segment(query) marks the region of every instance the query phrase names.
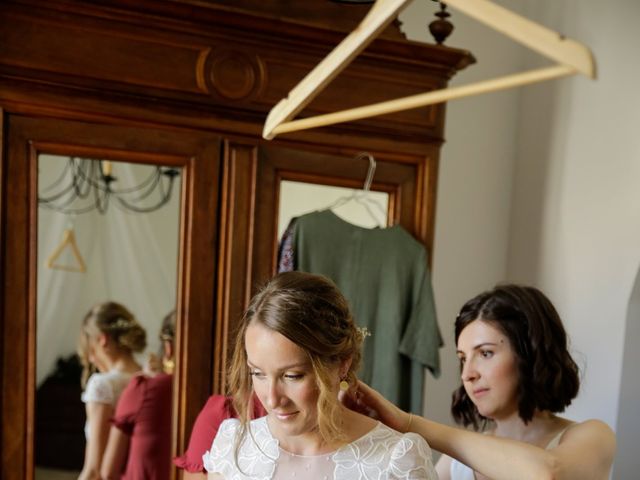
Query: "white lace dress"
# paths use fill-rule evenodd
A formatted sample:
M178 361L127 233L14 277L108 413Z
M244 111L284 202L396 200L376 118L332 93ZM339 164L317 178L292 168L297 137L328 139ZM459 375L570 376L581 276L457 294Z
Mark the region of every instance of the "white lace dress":
M278 440L271 435L267 422L267 416L250 422L250 432L245 437L238 453L237 463L235 457L235 438L241 423L236 419L226 420L222 423L210 450L203 455L203 464L207 471L221 474L227 480L282 480L286 479L321 480L438 480L433 465L430 447L422 437L413 433L401 434L379 423L367 434L331 453L317 456L304 456L291 454L279 448Z
M115 369L102 373L93 373L88 380L84 391L81 396L81 400L85 403L93 402L111 405L115 408L120 395L131 379L133 375L129 373L125 373ZM89 426L87 421L84 428L85 434L85 438L88 439L89 433Z

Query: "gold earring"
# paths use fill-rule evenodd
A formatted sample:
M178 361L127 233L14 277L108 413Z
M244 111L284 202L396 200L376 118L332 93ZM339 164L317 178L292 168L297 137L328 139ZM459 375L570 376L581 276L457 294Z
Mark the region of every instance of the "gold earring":
M168 374L172 374L175 367L175 363L173 359L163 358L162 363L164 372Z
M340 390L344 392L348 390L349 388L349 384L346 380L346 376L345 378L341 380L339 386Z

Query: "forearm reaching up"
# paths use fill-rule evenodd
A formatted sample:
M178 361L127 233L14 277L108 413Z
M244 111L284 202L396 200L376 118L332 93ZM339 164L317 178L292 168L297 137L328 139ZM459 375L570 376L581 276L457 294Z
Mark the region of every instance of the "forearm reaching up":
M465 464L480 473L495 480L510 480L514 478L525 480L542 480L546 479L563 480L604 480L608 478L615 451L615 436L606 424L597 420L591 420L570 426L565 432L559 445L552 449L548 450L523 442L474 432L441 424L418 416L414 416L401 410L365 384L359 383L355 399L352 395L352 406L354 401L375 411L383 423L399 431L405 431L408 425L410 431L417 433L424 437L433 448Z

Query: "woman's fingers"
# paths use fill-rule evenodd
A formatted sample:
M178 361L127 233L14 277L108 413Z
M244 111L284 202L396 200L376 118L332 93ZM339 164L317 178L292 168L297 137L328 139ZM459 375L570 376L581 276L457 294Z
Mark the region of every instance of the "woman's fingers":
M353 387L346 391L340 391L338 397L342 404L348 408L364 415L374 418L379 419L376 411L371 408L365 403L360 400L361 395L357 387Z
M360 405L365 406L370 410L376 414L376 418L380 419L384 423L391 428L403 432L408 422L408 414L399 408L375 390L359 380L357 387L357 400Z

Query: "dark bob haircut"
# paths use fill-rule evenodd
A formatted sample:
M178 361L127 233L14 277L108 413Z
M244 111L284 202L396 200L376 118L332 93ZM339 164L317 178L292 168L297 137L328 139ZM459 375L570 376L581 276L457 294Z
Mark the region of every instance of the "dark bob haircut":
M506 284L498 286L471 299L461 309L455 323L455 338L456 344L463 329L475 320L482 320L499 329L509 340L516 357L519 375L517 398L520 418L526 423L530 421L537 410L555 413L564 411L578 393L580 381L578 368L568 350L566 333L556 309L547 297L538 288ZM451 411L456 422L465 426L473 425L476 431L486 423L486 418L481 415L465 391L463 385L453 392Z

